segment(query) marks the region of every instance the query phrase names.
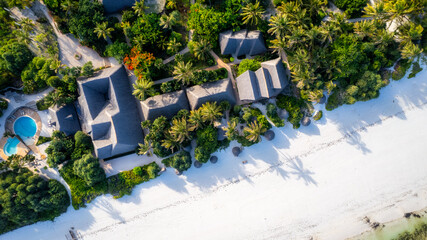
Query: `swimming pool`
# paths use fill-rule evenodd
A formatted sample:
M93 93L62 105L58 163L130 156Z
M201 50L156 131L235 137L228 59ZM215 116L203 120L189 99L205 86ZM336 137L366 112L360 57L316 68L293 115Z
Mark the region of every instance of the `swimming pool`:
M32 118L25 116L17 119L14 123L14 130L15 134L20 136L23 140L31 138L36 134L37 128L36 122Z
M3 149L6 156L10 156L14 154L16 154L17 150L17 145L18 145L20 141L15 137L13 138L8 138L6 143L5 144Z

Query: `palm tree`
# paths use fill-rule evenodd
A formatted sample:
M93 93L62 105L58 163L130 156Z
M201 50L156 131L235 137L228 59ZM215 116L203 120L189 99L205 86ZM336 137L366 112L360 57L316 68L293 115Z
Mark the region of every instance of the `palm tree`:
M180 42L178 42L176 38L174 38L170 40L167 44L167 51L172 54L175 54L179 49L182 45Z
M273 50L273 53L276 52L281 56L281 55L284 51L284 49L286 49L288 44L287 43L286 39L283 37L277 37L277 38L272 40L271 42Z
M166 6L167 9L176 9L177 7L177 1L179 0L168 0Z
M298 48L294 53L293 55L290 55L290 59L289 60L291 64L291 70L294 71L302 71L306 64L310 62L310 56L309 56L307 51L302 48Z
M420 40L423 34L423 27L412 22L408 23L406 23L401 26L398 30L397 35L403 44L405 44L413 41Z
M364 17L372 17L373 19L377 19L383 22L387 20L388 18L388 14L385 8L385 3L382 1L374 1L374 4L368 4L364 9L364 13L365 13Z
M214 121L219 118L223 116L220 106L218 106L216 102L207 102L201 106L203 116L203 120L212 124L213 124Z
M135 95L138 99L142 101L146 99L149 95L153 95L154 93L154 89L152 89L153 84L154 85L153 81L143 78L139 79L133 84L134 91L133 89L133 95Z
M192 64L191 62L187 62L185 65L184 61L179 61L175 67L174 65L174 69L173 74L175 75L177 75L173 78L179 81L184 85L188 85L190 83L191 79L193 76L193 71Z
M189 119L188 120L190 124L190 128L189 129L190 131L194 131L202 127L203 127L204 120L203 119L203 114L200 108L196 110L192 110L190 113Z
M17 37L18 41L27 45L29 45L31 43L32 39L30 37L29 33L27 32L15 30L14 32L13 30L13 34Z
M362 39L366 37L374 37L372 36L376 35L376 28L373 20L366 20L364 21L356 22L354 25L354 32L360 36L361 38Z
M318 103L321 99L323 96L323 90L319 89L311 91L309 90L307 94L308 96L308 100L312 102L316 102Z
M72 11L77 8L77 6L76 2L75 2L71 0L67 0L63 1L60 5L61 9L66 12L67 15Z
M95 29L94 28L94 33L96 33L98 38L99 38L103 37L107 42L111 43L111 39L110 41L111 36L111 32L114 31L114 28L108 28L108 22L104 22L102 23L97 23Z
M276 35L277 37L281 37L284 36L287 31L289 31L290 23L290 21L286 14L279 14L275 16L273 16L271 17L269 21L270 21L269 25L270 27L268 31L269 34Z
M62 91L54 90L56 91L52 92L46 96L44 101L45 103L46 104L51 106L56 105L61 106L64 102L64 95Z
M206 40L203 39L198 42L193 42L192 51L195 57L199 60L203 60L203 61L209 58L210 54L210 50L212 49L212 45Z
M400 25L401 25L407 20L409 20L408 16L418 12L422 8L421 3L416 3L416 1L410 1L401 0L397 1L385 1L384 9L388 14L388 16L389 20L394 21Z
M161 16L159 25L161 26L165 29L172 29L172 28L179 20L179 18L180 16L178 11L174 11L168 16L165 14L164 14Z
M19 24L21 28L24 32L28 32L32 31L35 26L35 25L31 19L27 18L23 18L18 22L18 26Z
M152 156L152 148L150 143L149 142L145 142L145 144L138 143L139 146L138 151L138 155L144 155L146 154L148 156Z
M256 121L255 121L251 123L246 127L244 129L244 133L246 137L246 139L252 142L256 143L261 141L261 135L267 131L267 129L261 124L260 124Z
M144 3L145 0L140 0L135 2L134 6L132 6L132 8L134 11L138 16L142 16L145 12L144 12L147 8Z
M403 59L408 59L413 60L418 57L420 56L420 55L423 51L423 49L420 49L418 46L411 42L405 44L402 50L401 49L401 54Z
M55 71L55 73L58 73L58 70L62 67L67 65L63 65L60 60L53 60L50 65L49 67L50 69Z
M224 132L225 130L225 135L229 140L233 140L237 138L238 134L239 134L237 130L237 121L231 120L233 121L228 121L228 125L227 127L223 127Z
M260 2L258 0L254 3L250 3L243 7L242 10L241 17L242 15L243 24L249 24L254 26L258 24L262 19L262 15L263 15L265 11L264 10L260 4Z
M173 153L175 149L179 149L181 146L181 145L177 140L176 142L176 138L172 136L169 132L166 132L165 135L165 139L162 140L162 142L161 146L172 151L172 153Z
M182 143L185 141L190 139L190 134L189 127L187 121L188 120L184 117L181 119L173 119L172 121L172 125L169 131L169 132L177 142Z

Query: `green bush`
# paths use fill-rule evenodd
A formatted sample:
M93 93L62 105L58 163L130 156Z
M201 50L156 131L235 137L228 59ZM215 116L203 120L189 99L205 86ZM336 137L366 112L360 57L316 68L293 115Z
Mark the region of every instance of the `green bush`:
M346 13L350 18L354 18L361 17L363 8L367 6L367 4L368 0L334 0L335 5Z
M393 238L392 240L422 240L426 239L427 233L427 223L423 222L422 223L418 223L412 231L406 231L404 232L399 234L397 238Z
M47 82L50 77L55 75L55 73L50 67L52 60L41 57L35 57L24 69L21 74L21 78L24 86L23 91L28 94L33 93L42 89L47 86Z
M61 176L67 183L70 188L71 192L72 205L76 210L81 207L85 207L85 204L90 202L98 196L102 195L107 193L108 189L107 181L101 182L93 186L88 186L85 181L74 173L73 166L74 165L73 161L68 161L59 171Z
M313 117L314 120L317 121L321 119L323 115L323 113L324 112L320 111L316 113Z
M123 63L123 60L126 54L127 54L130 52L130 48L127 44L127 43L116 41L114 43L107 46L104 54L109 57L114 57L119 63Z
M46 96L36 102L37 109L40 111L46 110L50 108L53 104L51 101L47 101L48 96ZM53 91L48 94L48 95L53 93L55 91Z
M73 140L68 137L62 132L58 131L54 131L52 135L52 140L50 144L45 151L47 154L47 162L50 167L57 167L57 165L63 163L63 162L71 159L71 155L74 149L74 144Z
M120 172L119 174L111 176L107 179L108 183L108 192L114 196L115 199L120 198L125 195L130 195L134 187L140 183L148 181L157 177L160 171L160 167L154 162L150 163L141 167L137 167L132 170Z
M39 136L38 140L36 144L36 146L37 146L50 141L53 139L50 137Z
M257 70L261 67L261 63L253 59L245 59L239 64L237 74L238 76L242 74L248 70L252 71L256 71Z
M42 221L52 220L56 217L65 212L70 203L68 194L64 186L54 179L46 180L34 174L26 168L22 168L14 171L8 171L0 173L0 234L2 234L20 227Z
M217 139L218 137L218 130L214 127L210 125L202 129L198 129L196 133L197 134L197 138L196 140L197 146L195 150L195 159L202 163L206 163L209 159L211 154L218 150L219 144Z
M276 106L274 104L270 103L268 104L267 105L267 116L273 123L276 127L283 127L285 125L284 120L279 117Z
M302 99L298 99L292 96L288 96L280 94L277 98L277 106L282 109L285 109L289 114L288 118L287 120L292 124L294 129L298 129L300 126L300 121L302 120L303 116L301 109L304 103Z
M18 76L21 72L28 64L33 58L33 55L26 45L14 41L5 45L0 48L0 68L5 69Z
M104 171L100 166L99 161L97 158L93 157L91 153L82 156L82 158L74 161L73 170L76 175L83 179L88 186L93 186L105 180L106 176Z
M92 153L93 149L93 146L91 137L85 133L81 131L78 131L74 136L74 149L72 153L71 158L75 160L83 157L83 155L87 154Z
M412 78L416 76L416 74L417 74L423 70L418 62L415 62L411 65L413 66L411 72L408 77L408 78Z
M327 109L325 110L331 111L339 106L343 104L340 95L340 90L337 89L332 92L332 93L328 98L325 108Z
M166 167L172 167L179 171L179 172L183 172L187 170L191 167L192 162L190 153L186 151L182 150L173 156L162 160L162 163L165 164Z
M81 73L82 76L89 77L93 76L94 72L94 68L92 62L90 61L88 62L87 62L82 66Z

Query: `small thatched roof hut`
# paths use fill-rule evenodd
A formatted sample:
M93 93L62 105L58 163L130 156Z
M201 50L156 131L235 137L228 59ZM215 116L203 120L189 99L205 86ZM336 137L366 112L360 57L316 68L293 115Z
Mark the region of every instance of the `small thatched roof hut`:
M267 140L270 141L274 139L275 138L275 134L274 131L270 130L268 130L264 135Z
M213 156L210 158L210 162L214 164L218 161L218 157L217 156Z
M241 148L239 147L234 147L232 150L233 155L236 157L238 157L241 152Z

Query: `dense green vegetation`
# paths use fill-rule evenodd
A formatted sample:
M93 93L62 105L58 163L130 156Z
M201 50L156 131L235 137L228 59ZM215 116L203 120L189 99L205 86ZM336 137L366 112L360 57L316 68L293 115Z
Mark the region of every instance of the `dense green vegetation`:
M37 146L50 141L53 139L50 137L39 136L38 140L36 144L36 146Z
M363 8L367 6L368 0L334 0L335 5L342 10L351 18L361 17Z
M70 203L68 194L64 186L57 181L52 179L47 181L25 168L20 168L16 170L11 170L0 173L0 234L10 231L14 229L40 221L52 220L67 210Z
M74 144L73 140L69 137L68 137L62 132L58 131L54 131L52 135L52 140L50 144L46 149L45 151L47 154L47 162L50 167L57 167L59 163L60 164L70 159L73 152Z
M398 237L393 239L394 240L423 240L427 238L427 223L421 223L417 225L414 230L410 232L408 231L406 231L398 235Z
M3 116L3 111L7 109L9 105L8 101L6 99L0 98L0 117Z
M301 121L303 117L303 113L301 109L304 103L302 100L291 96L279 95L277 98L277 106L282 109L285 109L288 113L289 114L287 120L292 124L294 129L298 129L300 126L300 121Z
M268 105L267 103L267 116L273 123L276 127L283 127L285 125L284 120L280 118L278 114L277 107L273 104L269 103Z
M162 160L162 163L165 164L166 167L172 167L176 169L177 171L182 172L186 171L187 170L191 167L192 162L190 153L186 151L183 150L179 152L171 157L166 158Z
M256 71L257 70L261 67L261 63L258 61L254 59L244 59L239 65L237 74L238 76L242 74L248 70L252 71Z

